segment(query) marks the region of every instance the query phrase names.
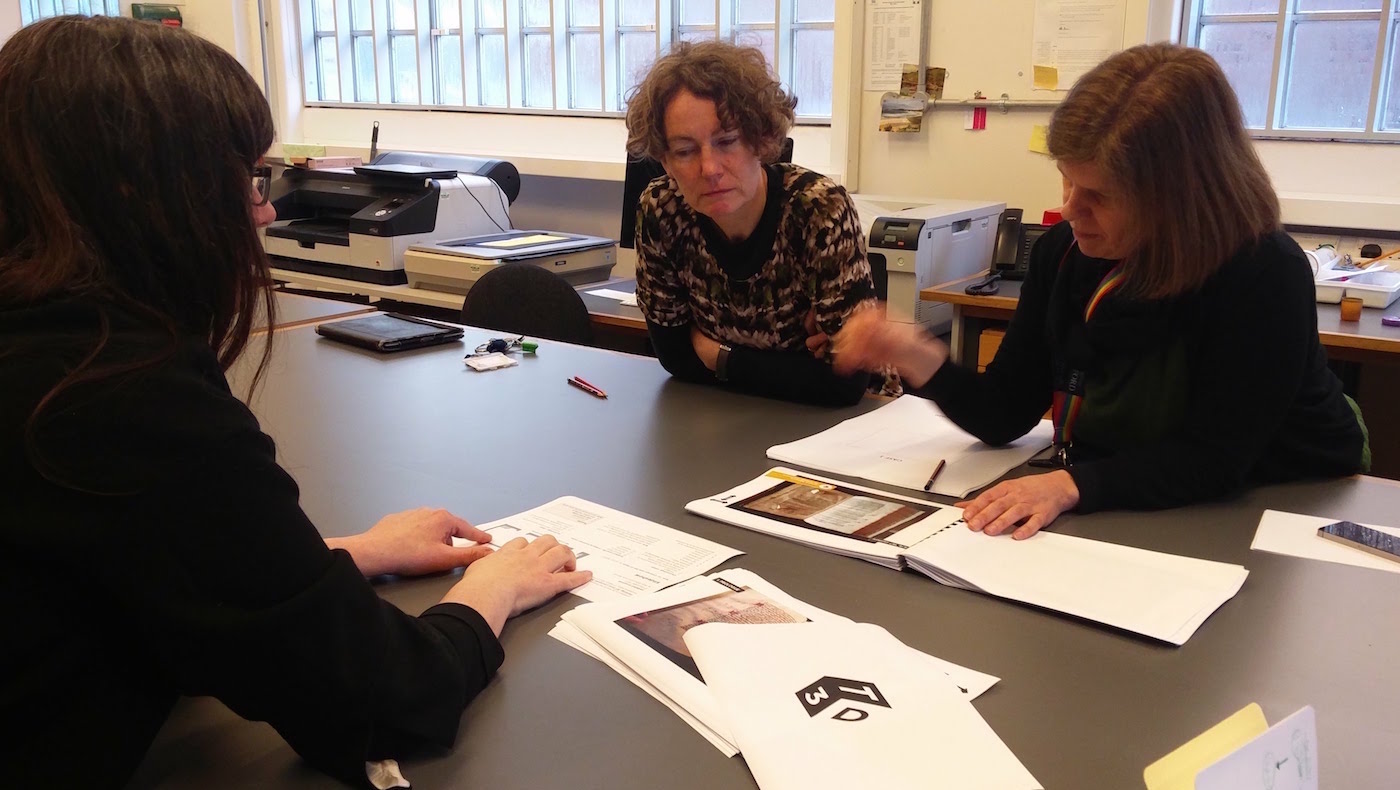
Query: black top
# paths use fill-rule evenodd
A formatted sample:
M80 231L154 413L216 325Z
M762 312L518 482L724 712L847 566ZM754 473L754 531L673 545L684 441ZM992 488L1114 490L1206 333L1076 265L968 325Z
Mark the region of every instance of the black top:
M637 295L657 358L671 375L693 382L716 383L716 377L695 354L690 334L693 325L732 347L727 366L728 386L765 396L828 405L849 405L859 401L871 379L867 373L837 376L828 360L816 358L805 346L804 317L812 311L821 330L833 335L854 309L875 299L859 218L846 191L822 175L791 165L766 165L767 183L764 211L754 231L742 241L731 242L712 220L690 208L669 176L652 181L639 204Z
M425 747L452 747L463 707L483 688L503 659L502 648L479 613L461 604L439 604L415 619L378 597L345 551L330 551L298 505L298 487L275 461L273 445L249 410L232 395L209 347L197 338L166 339L129 318L116 317L104 363L128 362L164 351L159 364L100 383L75 387L55 402L36 426L40 455L32 458L22 437L34 406L92 345L96 327L92 306L68 303L0 312L0 382L0 617L9 636L0 642L0 705L6 785L21 787L117 787L130 776L179 695L213 695L245 718L267 721L312 765L345 781L365 786L365 760L404 757Z
M1114 294L1107 297L1087 324L1083 317L1086 304L1114 262L1085 256L1074 243L1068 223L1060 223L1037 242L1018 305L996 357L982 374L951 364L944 365L922 389L961 427L989 444L1002 444L1024 435L1051 405L1053 390L1064 387L1071 371L1084 371L1088 390L1073 434L1075 462L1069 470L1080 492L1079 512L1111 508L1163 508L1221 496L1248 485L1359 472L1363 442L1360 425L1327 361L1317 333L1313 277L1299 246L1283 232L1273 232L1233 256L1196 293L1152 303Z

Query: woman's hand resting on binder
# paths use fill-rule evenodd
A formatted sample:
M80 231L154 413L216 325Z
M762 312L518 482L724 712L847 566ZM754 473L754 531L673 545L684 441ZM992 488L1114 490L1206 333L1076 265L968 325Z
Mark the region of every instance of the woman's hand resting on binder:
M1013 537L1018 540L1028 538L1052 522L1062 513L1079 503L1079 491L1068 471L1061 470L1006 480L990 488L972 500L955 503L964 509L964 519L970 529L995 536L1014 528Z

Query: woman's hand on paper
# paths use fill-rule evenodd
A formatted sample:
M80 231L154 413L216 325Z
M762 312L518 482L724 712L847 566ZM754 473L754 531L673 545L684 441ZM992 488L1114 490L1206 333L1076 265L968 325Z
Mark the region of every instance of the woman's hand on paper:
M957 503L964 511L964 518L969 528L994 537L1014 528L1012 535L1017 540L1028 538L1052 522L1062 513L1078 504L1079 492L1071 476L1064 469L1051 472L1007 480L997 484L972 500Z
M846 376L859 370L876 372L892 365L904 381L914 388L923 387L948 358L948 346L931 336L919 325L885 320L885 304L880 304L854 312L833 339L831 347L836 373Z
M481 614L495 633L499 635L507 619L544 603L562 592L576 588L593 578L590 571L577 571L575 553L552 536L547 535L532 541L521 538L513 539L492 554L471 565L443 599L444 603L459 603L469 606Z
M452 538L457 537L483 544L490 543L490 536L446 510L423 507L386 516L364 533L344 538L331 538L326 540L328 547L348 550L363 576L374 576L386 574L423 575L444 572L468 565L493 552L488 545L454 547Z

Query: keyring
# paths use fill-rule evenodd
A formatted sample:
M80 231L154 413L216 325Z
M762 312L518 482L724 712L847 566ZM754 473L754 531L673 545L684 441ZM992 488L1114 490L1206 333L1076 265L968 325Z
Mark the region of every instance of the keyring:
M484 343L477 346L473 355L481 355L495 353L509 353L513 351L522 351L526 353L534 353L537 349L537 343L525 340L524 335L513 338L493 338Z

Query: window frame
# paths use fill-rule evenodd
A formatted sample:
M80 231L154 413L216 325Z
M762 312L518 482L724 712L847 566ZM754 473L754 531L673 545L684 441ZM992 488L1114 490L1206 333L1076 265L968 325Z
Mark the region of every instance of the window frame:
M1183 5L1181 43L1198 48L1203 29L1209 25L1270 22L1275 23L1273 65L1270 80L1265 126L1261 128L1249 128L1248 133L1255 139L1400 143L1400 128L1386 130L1381 128L1388 92L1396 92L1396 101L1400 101L1400 90L1386 84L1391 64L1388 57L1400 49L1400 0L1382 0L1380 9L1373 11L1297 11L1299 0L1278 0L1278 10L1270 13L1240 14L1206 14L1203 9L1208 0L1190 0ZM1377 21L1379 27L1370 85L1371 89L1364 130L1353 130L1281 126L1290 87L1287 77L1293 53L1292 42L1299 24L1319 21Z
M524 26L522 0L501 0L504 27L483 26L480 0L413 0L418 29L389 29L390 0L370 0L373 30L351 27L352 0L329 0L337 11L330 30L318 17L317 0L296 0L294 7L303 90L302 107L469 112L503 114L621 118L625 112L625 95L631 88L623 71L623 35L642 33L654 36L655 51L661 52L681 35L680 0L654 0L654 25L620 25L622 0L600 0L599 25L574 24L572 0L551 0L549 25ZM708 0L716 6L717 25L711 27L728 33L726 40L750 30L772 30L776 42L771 61L788 86L795 77L795 41L798 30L829 29L835 38L835 21L796 23L797 0L774 0L774 23L735 24L737 0ZM571 58L576 35L599 36L602 109L576 108ZM552 106L524 106L538 97L528 96L526 56L527 36L550 35ZM504 37L505 105L485 105L482 62L483 41L492 35ZM391 39L411 35L416 36L418 91L414 101L398 100ZM440 41L455 35L461 50L463 104L441 104ZM372 35L376 82L373 100L360 100L356 40ZM321 86L326 83L316 41L333 38L337 55L335 74L338 99L321 99ZM433 28L443 2L459 3L459 28ZM799 115L796 120L802 125L831 126L830 116Z
M21 27L43 20L68 14L75 14L87 16L121 16L121 0L76 0L76 11L69 11L63 7L65 0L20 0ZM41 9L46 5L52 10L46 12Z

